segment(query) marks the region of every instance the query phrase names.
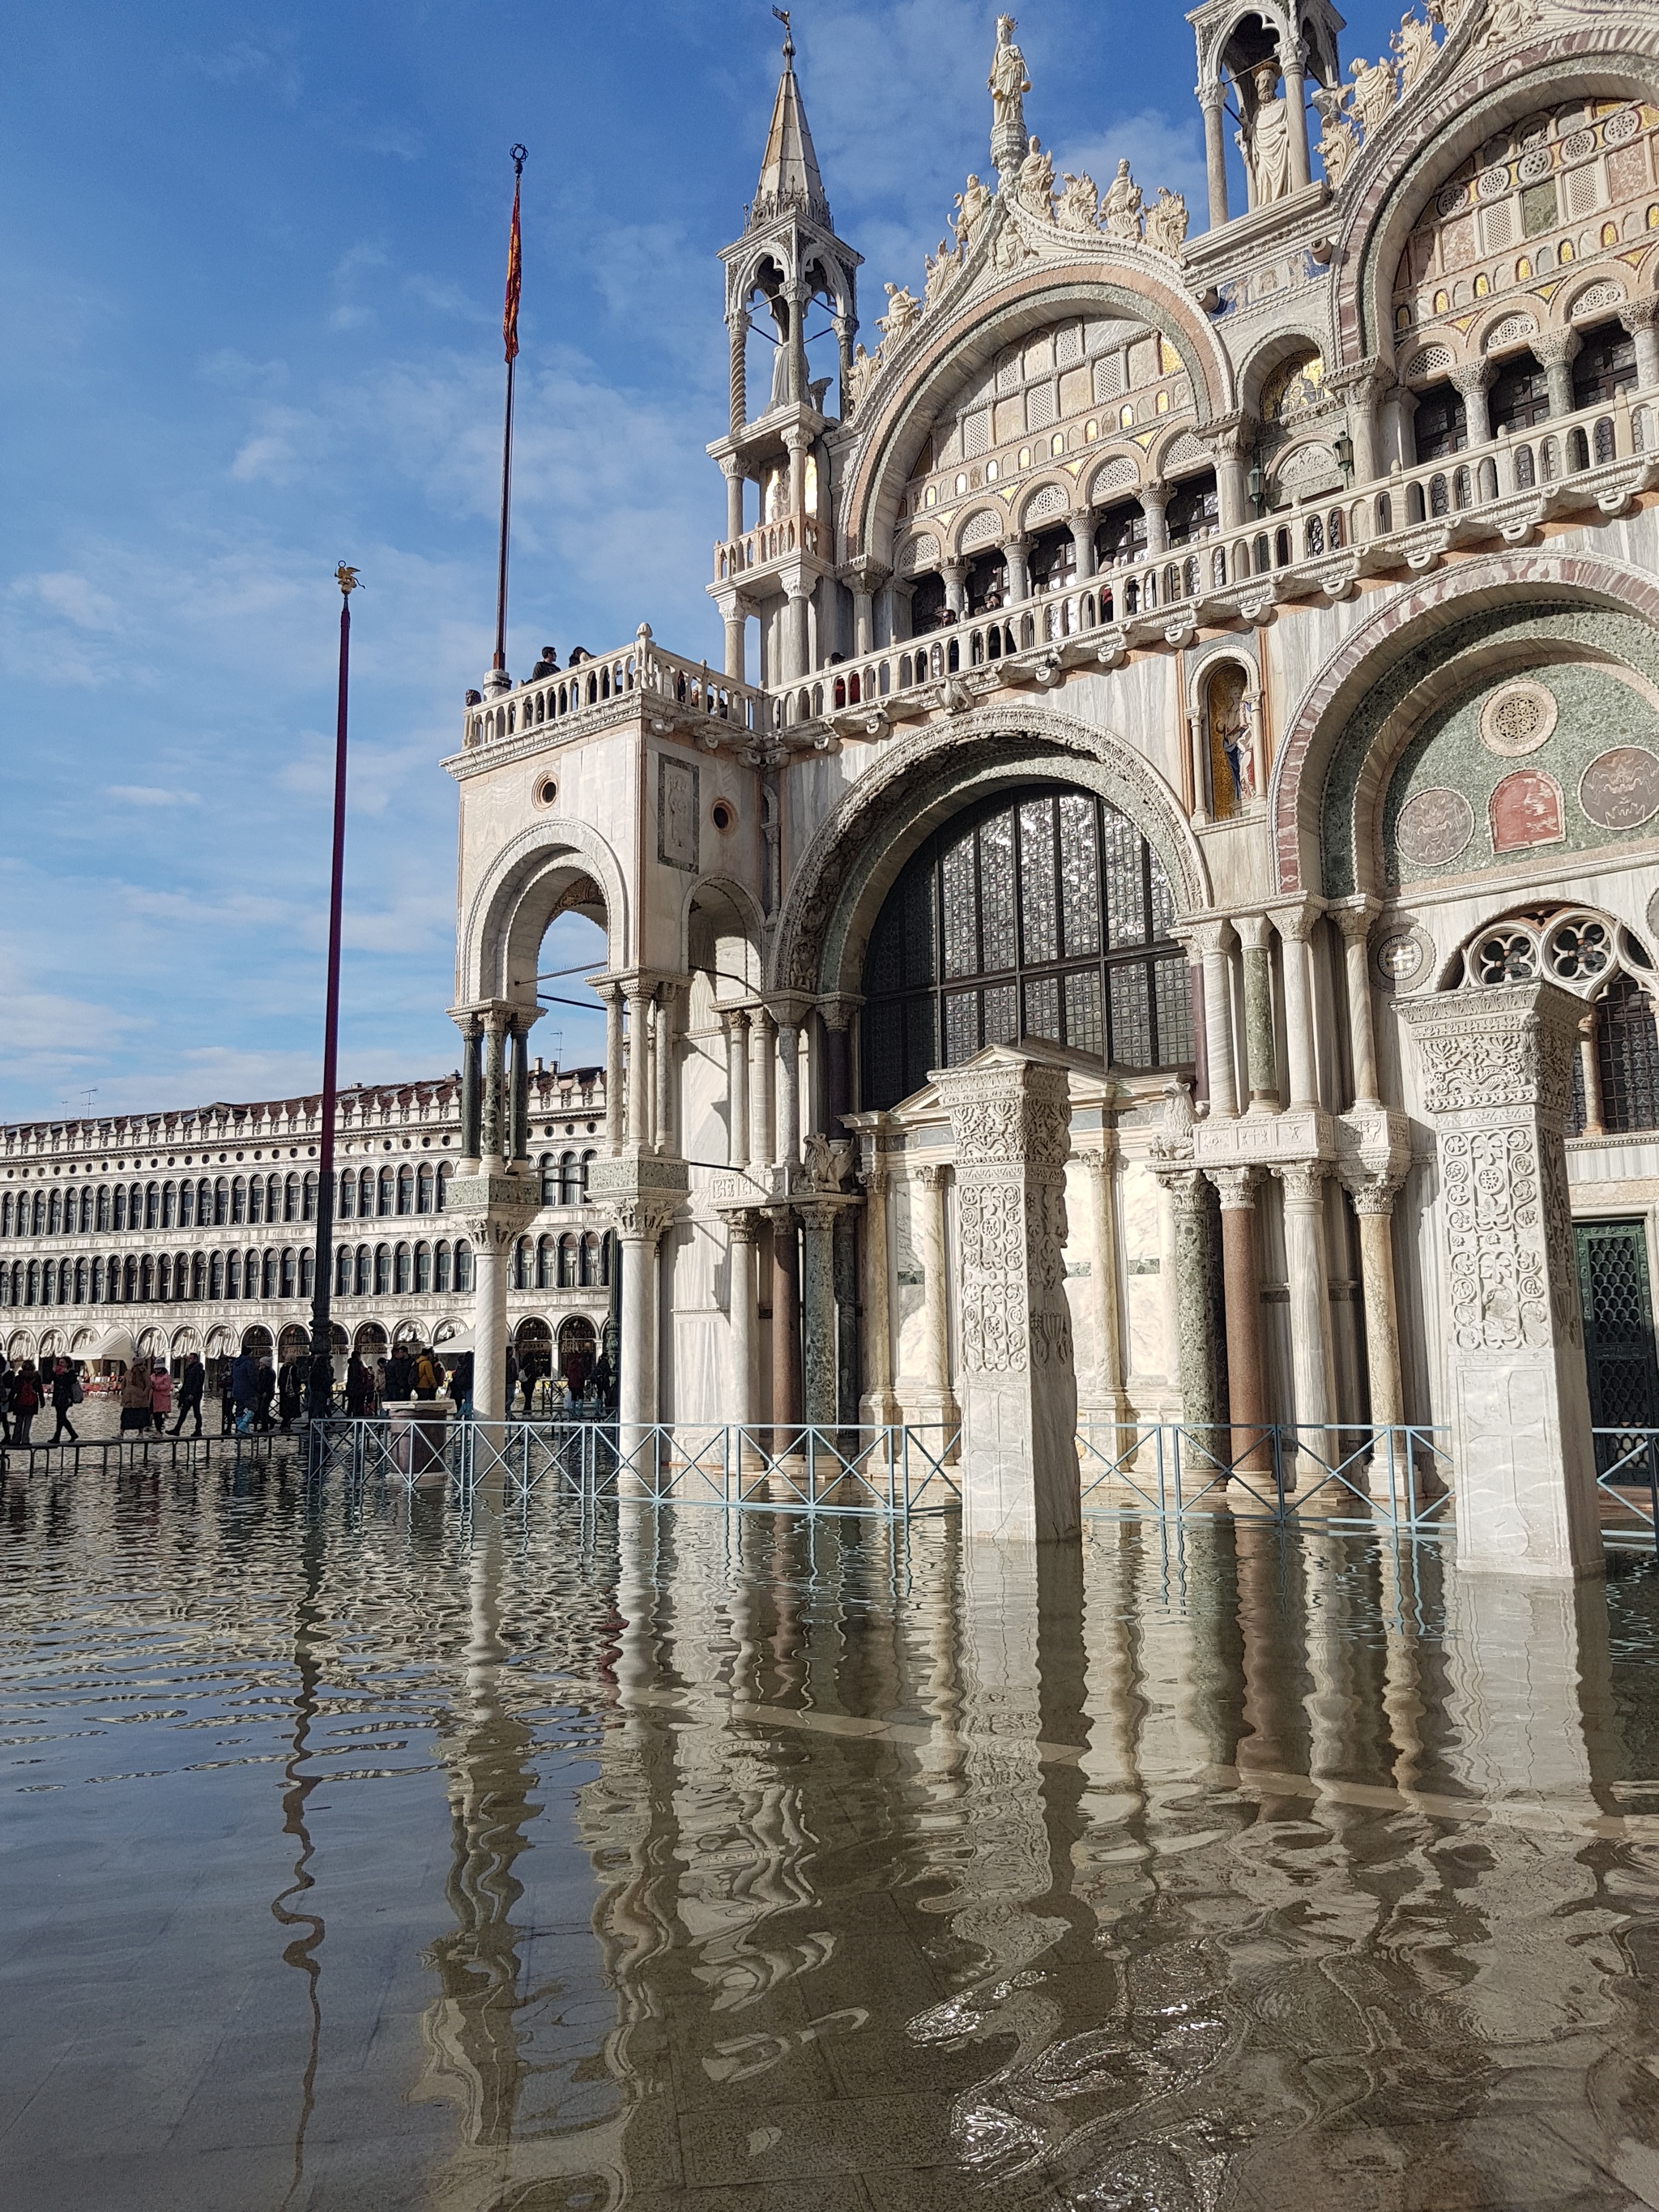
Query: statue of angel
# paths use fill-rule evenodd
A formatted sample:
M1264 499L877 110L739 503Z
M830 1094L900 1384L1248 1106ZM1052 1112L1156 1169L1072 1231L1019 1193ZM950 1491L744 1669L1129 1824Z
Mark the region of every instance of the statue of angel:
M1358 58L1351 64L1350 73L1354 80L1352 90L1353 114L1362 129L1367 143L1384 123L1397 101L1397 83L1393 66L1384 62L1369 64Z
M1177 255L1188 234L1189 215L1183 196L1161 187L1156 203L1146 211L1145 230L1147 242L1169 255Z
M884 333L884 343L897 344L920 322L923 307L905 288L895 286L890 283L884 287L889 303L887 316L878 319L877 325Z
M880 366L880 348L873 356L860 342L843 376L843 400L845 411L849 416L856 414L862 406Z
M963 191L956 197L952 226L959 245L964 248L971 247L993 204L994 195L976 174L969 173Z
M1098 227L1099 198L1097 187L1086 173L1077 176L1066 173L1055 210L1056 222L1062 229L1095 234Z
M1108 236L1118 240L1138 240L1140 237L1143 195L1132 179L1127 158L1119 160L1116 173L1102 204L1101 221Z

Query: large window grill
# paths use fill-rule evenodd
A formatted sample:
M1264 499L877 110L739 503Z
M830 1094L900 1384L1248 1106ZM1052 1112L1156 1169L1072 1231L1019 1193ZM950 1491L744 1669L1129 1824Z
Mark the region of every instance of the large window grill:
M1029 1037L1065 1044L1130 1070L1187 1066L1194 1054L1188 958L1171 937L1175 906L1163 865L1131 823L1089 793L1042 787L985 806L946 825L911 860L890 894L872 935L865 975L864 1105L886 1109L921 1086L934 1066L961 1065L986 1046Z

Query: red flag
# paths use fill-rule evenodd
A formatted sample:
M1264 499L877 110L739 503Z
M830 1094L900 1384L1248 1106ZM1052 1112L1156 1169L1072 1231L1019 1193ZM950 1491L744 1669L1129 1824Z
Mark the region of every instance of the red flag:
M503 320L503 335L506 361L511 364L519 351L518 321L521 285L521 250L520 207L520 185L516 176L511 223Z

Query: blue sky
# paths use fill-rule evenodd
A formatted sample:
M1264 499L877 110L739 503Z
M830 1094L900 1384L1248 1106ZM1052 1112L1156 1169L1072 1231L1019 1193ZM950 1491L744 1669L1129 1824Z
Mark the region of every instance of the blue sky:
M724 512L722 483L702 447L724 428L726 366L719 247L737 234L758 166L777 69L777 28L763 0L643 0L630 7L503 0L246 6L58 3L11 16L1 111L4 559L0 592L7 833L0 856L0 1119L169 1106L296 1092L318 1082L339 558L357 564L342 1080L386 1081L451 1066L455 787L434 764L459 742L462 693L489 665L501 380L499 321L513 139L526 141L524 295L509 666L523 675L543 641L605 650L647 620L672 648L719 659L719 628L702 587ZM915 285L969 168L985 173L994 7L955 0L823 1L795 9L799 74L838 230L863 252L866 328L888 278ZM1201 224L1202 161L1190 30L1168 0L1030 0L1018 31L1035 83L1027 117L1066 167L1105 178L1125 153L1144 189L1182 188ZM566 1007L544 1019L537 1043L573 1062L601 1056L598 1018ZM1346 53L1379 53L1398 12L1353 0ZM586 954L554 935L546 967Z

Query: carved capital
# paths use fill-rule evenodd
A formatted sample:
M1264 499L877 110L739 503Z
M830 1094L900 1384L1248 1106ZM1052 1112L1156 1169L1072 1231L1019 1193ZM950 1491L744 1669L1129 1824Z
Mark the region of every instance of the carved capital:
M1618 319L1627 333L1633 336L1640 331L1651 328L1659 319L1659 294L1651 294L1641 296L1628 302L1618 311Z
M1490 388L1497 375L1497 364L1489 358L1457 365L1449 372L1450 380L1460 394L1467 399Z
M1308 943L1315 924L1322 910L1322 902L1312 899L1303 899L1273 909L1272 920L1281 939L1288 942Z
M911 1170L912 1177L921 1188L930 1192L943 1189L949 1170L945 1166L937 1164L926 1164Z
M739 1207L726 1210L723 1216L726 1224L729 1243L734 1245L753 1245L760 1235L762 1216L757 1209Z
M1357 1214L1362 1216L1388 1216L1392 1214L1402 1179L1392 1176L1350 1172L1344 1175L1343 1181L1349 1192Z
M1272 1170L1281 1181L1285 1205L1316 1208L1322 1201L1322 1183L1329 1170L1327 1162L1314 1160L1276 1164Z
M1207 1170L1210 1181L1216 1186L1222 1212L1254 1212L1256 1202L1256 1189L1261 1171L1255 1166L1245 1165L1237 1167Z
M1532 341L1533 350L1541 364L1547 368L1566 365L1575 359L1583 347L1583 337L1577 331L1570 328L1538 333Z
M1333 903L1328 909L1347 942L1364 944L1368 940L1372 922L1381 908L1381 901L1364 895Z

